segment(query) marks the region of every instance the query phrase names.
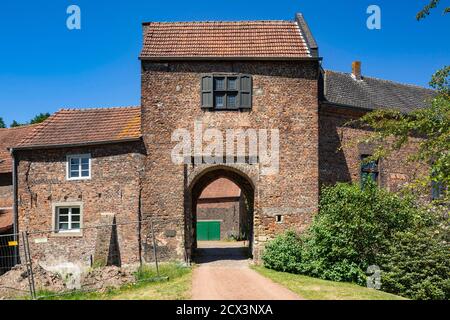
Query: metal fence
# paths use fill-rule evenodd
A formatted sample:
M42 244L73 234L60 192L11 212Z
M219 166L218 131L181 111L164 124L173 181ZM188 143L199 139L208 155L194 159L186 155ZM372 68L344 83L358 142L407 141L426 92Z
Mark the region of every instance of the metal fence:
M115 219L112 223L79 228L76 233L45 231L22 232L17 234L0 235L0 299L39 299L72 294L77 292L104 291L143 281L163 280L167 277L160 271L160 259L168 260L175 251L171 244L176 234L176 230L171 230L174 224L167 221L155 221L147 219L140 221L116 223Z

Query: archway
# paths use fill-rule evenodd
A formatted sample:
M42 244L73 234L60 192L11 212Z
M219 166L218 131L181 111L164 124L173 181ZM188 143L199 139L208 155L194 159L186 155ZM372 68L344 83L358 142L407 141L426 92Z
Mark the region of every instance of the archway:
M199 221L198 216L205 213L199 211L202 203L206 203L210 200L202 197L206 190L215 184L227 181L234 185L240 190L242 197L240 197L238 232L233 232L232 237L234 241L244 244L246 253L248 257L252 257L254 233L254 213L255 187L251 178L243 172L233 167L221 166L212 166L206 168L195 175L188 185L186 197L185 229L185 243L187 251L187 257L189 260L199 256L200 249L198 245L200 237L200 243L205 244L204 237L204 228L208 224L212 227L216 228L215 223L204 223L207 222L217 222L221 231L220 237L212 240L220 240L215 243L215 246L221 243L225 246L214 247L215 251L220 250L224 252L232 252L231 247L233 247L229 241L223 242L226 238L230 238L230 232L224 232L224 226L219 225L228 219L222 217L214 216L215 220L210 217L203 216L203 220ZM221 198L220 194L215 189L215 197ZM222 213L226 214L230 211L223 210Z

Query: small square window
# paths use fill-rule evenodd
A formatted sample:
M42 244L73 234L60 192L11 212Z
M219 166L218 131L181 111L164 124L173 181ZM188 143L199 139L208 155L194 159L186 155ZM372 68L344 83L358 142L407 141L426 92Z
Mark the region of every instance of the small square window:
M68 161L67 160L68 165L67 176L68 180L90 179L91 175L91 156L88 154L84 155L71 155L67 157Z
M276 215L276 222L279 223L283 223L283 219L284 220L282 215Z
M56 207L56 213L55 217L56 221L56 228L55 232L79 232L81 227L81 214L80 207Z

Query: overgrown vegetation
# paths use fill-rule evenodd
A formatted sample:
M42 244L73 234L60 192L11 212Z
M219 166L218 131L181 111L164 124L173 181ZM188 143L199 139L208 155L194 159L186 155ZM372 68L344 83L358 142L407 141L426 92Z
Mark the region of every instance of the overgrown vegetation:
M412 197L403 197L378 188L373 182L367 181L363 191L359 185L341 184L323 189L320 202L320 212L315 218L308 231L300 237L292 231L280 236L268 244L262 258L265 266L274 270L306 275L332 281L349 282L366 285L366 269L372 265L378 265L382 271L382 290L416 299L450 299L449 284L450 270L449 245L446 241L448 234L448 215L446 221L432 210L426 210L416 205Z

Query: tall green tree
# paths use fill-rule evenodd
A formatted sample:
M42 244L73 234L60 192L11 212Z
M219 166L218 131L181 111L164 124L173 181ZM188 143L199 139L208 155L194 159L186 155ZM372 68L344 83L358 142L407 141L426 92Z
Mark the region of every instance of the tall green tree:
M50 113L41 113L37 115L32 119L31 118L30 124L35 124L40 123L44 121L49 117L50 117Z
M6 128L5 122L4 121L2 117L0 117L0 128Z

